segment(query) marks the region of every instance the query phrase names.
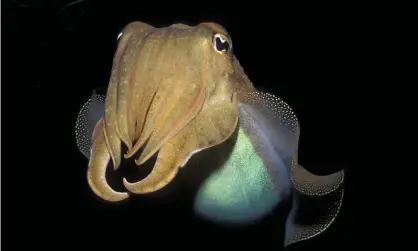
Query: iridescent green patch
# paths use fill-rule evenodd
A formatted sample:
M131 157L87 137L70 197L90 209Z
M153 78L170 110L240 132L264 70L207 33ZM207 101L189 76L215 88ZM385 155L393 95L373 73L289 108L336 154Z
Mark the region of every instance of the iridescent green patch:
M250 140L245 134L242 128L239 128L236 144L229 158L222 168L213 172L205 181L197 193L195 204L195 211L206 218L217 221L236 223L246 223L260 218L271 211L274 206L278 203L280 199L276 190L268 175L267 170L260 156L256 153Z

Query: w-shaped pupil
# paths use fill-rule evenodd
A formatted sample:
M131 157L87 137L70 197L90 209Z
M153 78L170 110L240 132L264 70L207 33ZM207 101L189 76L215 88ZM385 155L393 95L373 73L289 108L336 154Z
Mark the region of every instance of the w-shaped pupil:
M221 42L223 41L218 37L217 36L215 43L216 49L219 51L228 51L229 49L229 45L228 41Z

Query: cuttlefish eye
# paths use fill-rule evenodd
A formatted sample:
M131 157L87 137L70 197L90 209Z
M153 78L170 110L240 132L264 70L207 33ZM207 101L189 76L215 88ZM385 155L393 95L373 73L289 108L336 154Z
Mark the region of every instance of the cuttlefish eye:
M120 32L117 37L116 40L119 41L119 40L123 34L123 32Z
M213 44L214 48L218 53L227 54L230 50L232 48L232 44L229 39L225 36L221 34L215 34L213 37Z

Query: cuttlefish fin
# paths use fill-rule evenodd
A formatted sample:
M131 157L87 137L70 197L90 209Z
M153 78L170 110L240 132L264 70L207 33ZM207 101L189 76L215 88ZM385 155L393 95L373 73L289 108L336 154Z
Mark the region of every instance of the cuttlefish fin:
M96 195L103 199L107 201L115 202L123 200L128 198L128 193L115 191L111 188L107 182L105 177L106 169L110 159L110 155L107 146L105 138L103 123L103 119L100 119L96 126L94 130L94 139L90 157L88 171L87 175L88 179L88 183L91 188Z
M253 119L259 123L259 131L263 131L264 134L268 134L271 146L280 156L282 158L287 160L285 161L290 161L297 151L300 131L298 119L292 108L282 99L270 93L258 91L250 91L243 93L245 90L241 89L238 96L240 100L239 104ZM273 126L264 126L266 125L275 125Z
M294 243L313 238L324 233L331 225L335 220L342 206L344 194L344 190L342 187L331 193L321 197L315 197L303 195L296 191L293 196L293 203L291 211L286 221L285 228L285 236L284 245L288 246Z
M293 206L290 214L287 220L286 225L285 246L289 245L296 242L312 238L322 233L327 230L329 226L333 223L339 212L342 205L344 190L342 185L344 181L344 169L329 175L319 176L310 172L297 163L297 155L295 155L292 161L291 172L291 177L294 189Z
M104 114L104 110L105 96L97 93L99 89L95 89L90 99L84 103L77 117L75 129L76 142L78 150L89 160L93 139L94 141L94 130L97 126L98 121L102 121Z
M179 167L184 166L192 155L204 149L220 144L230 137L236 128L238 121L238 114L235 97L233 101L225 99L217 99L212 102L205 102L201 110L194 119L172 138L160 149L154 169L146 178L135 183L129 183L125 178L123 181L125 186L130 192L138 194L145 193L149 193L160 189L170 182L175 176Z
M307 170L297 163L297 155L292 159L291 172L291 177L294 188L300 193L309 196L323 196L331 193L335 191L343 184L344 178L344 170L339 171L331 174L322 176L313 174Z

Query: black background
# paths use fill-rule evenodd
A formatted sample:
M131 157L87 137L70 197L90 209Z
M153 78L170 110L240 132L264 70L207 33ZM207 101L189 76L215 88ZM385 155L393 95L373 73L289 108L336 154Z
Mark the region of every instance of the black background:
M7 171L3 163L3 182L10 185L3 185L3 195L9 199L12 212L4 221L9 221L16 227L2 230L22 238L12 243L18 251L20 246L37 247L47 250L60 250L64 248L103 248L107 250L171 248L184 248L188 249L240 247L281 250L282 230L269 218L256 226L243 229L222 229L196 218L186 204L171 201L160 203L136 198L120 205L109 205L97 200L88 187L86 179L87 160L79 153L75 145L74 126L78 111L91 94L92 89L99 87L106 88L116 44L116 36L128 22L139 20L158 27L180 22L192 25L205 21L214 21L224 26L232 37L235 54L255 86L276 94L287 102L297 114L301 124L300 163L316 174L333 172L342 167L346 167L346 197L340 216L323 236L292 246L291 250L342 249L349 247L357 237L354 229L359 227L353 215L356 207L353 201L356 163L353 152L360 141L357 132L360 125L358 100L362 89L369 79L362 74L369 69L368 55L363 53L369 47L368 38L373 29L373 22L365 23L361 11L351 12L347 7L327 6L284 5L270 6L239 5L226 9L227 3L215 1L190 4L182 3L172 7L161 2L123 1L81 1L73 5L66 5L70 1L2 1L2 51L3 55L2 84L3 111L9 116L8 125L18 133L2 134L11 140L8 155L14 168Z

